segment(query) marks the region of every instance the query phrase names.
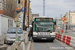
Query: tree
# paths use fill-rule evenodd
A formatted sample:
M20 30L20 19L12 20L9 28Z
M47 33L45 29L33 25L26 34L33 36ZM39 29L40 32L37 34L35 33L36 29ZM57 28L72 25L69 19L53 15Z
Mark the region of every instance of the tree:
M6 0L6 9L4 13L4 14L13 18L16 17L16 0Z

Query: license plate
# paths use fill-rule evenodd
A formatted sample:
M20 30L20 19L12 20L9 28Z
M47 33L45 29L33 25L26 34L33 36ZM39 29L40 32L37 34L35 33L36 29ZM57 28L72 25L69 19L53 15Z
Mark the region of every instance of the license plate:
M51 33L47 32L39 32L38 35L49 35Z
M40 38L43 39L47 39L45 38Z
M12 40L11 41L12 43Z

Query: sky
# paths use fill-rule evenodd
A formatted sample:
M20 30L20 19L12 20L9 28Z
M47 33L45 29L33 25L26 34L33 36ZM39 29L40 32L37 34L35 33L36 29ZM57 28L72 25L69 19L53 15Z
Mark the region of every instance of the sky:
M73 11L75 11L75 0L45 0L45 16L57 18L57 17L60 18L62 14L62 18L66 13L67 11L68 13L70 9L71 13ZM31 0L31 6L33 15L34 14L40 14L38 15L43 16L43 0Z

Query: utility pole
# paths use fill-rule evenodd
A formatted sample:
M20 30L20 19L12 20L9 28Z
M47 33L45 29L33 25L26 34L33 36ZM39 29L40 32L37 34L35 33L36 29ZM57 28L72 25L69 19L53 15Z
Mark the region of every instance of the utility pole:
M62 27L62 14L60 15L61 17L61 29Z
M18 36L17 33L18 35L17 28L17 20L16 22L16 41L18 41ZM16 7L18 7L18 0L16 0L16 4L17 2ZM18 16L18 13L15 14Z
M70 29L70 10L69 12L69 31Z
M43 16L45 16L45 0L43 0Z
M27 0L25 0L24 6L24 10L23 21L23 31L25 28L25 20L26 12L26 8Z
M16 41L18 41L18 34L17 36L18 32L17 33L18 30L17 26L17 22L16 20ZM17 2L16 7L18 7L18 0L16 0L16 4ZM15 14L18 16L18 13Z
M29 27L29 20L30 8L30 0L28 0L28 29Z

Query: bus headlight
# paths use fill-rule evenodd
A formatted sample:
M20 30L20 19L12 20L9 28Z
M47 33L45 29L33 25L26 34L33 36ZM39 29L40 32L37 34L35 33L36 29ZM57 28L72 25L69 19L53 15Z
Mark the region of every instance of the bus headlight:
M33 35L38 35L38 33L37 32L33 32Z
M53 37L55 37L55 35L50 36Z
M10 39L7 35L6 39Z
M51 32L53 33L50 33L50 35L55 35L55 32Z

